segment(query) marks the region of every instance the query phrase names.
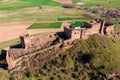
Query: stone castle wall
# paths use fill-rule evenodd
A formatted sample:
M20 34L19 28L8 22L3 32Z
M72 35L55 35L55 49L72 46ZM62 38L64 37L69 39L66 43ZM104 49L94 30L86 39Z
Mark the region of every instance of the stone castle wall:
M22 36L20 36L21 43L22 47L20 48L10 48L7 52L6 60L8 64L8 69L10 69L14 66L13 63L14 65L14 60L16 60L16 59L29 54L32 53L36 52L40 50L51 46L53 43L54 42L58 39L58 36L53 34L53 35L46 36L43 38L41 38L31 37L27 35L26 37L26 35Z
M106 22L101 20L96 20L92 21L84 22L84 26L83 26L80 28L76 28L72 26L73 27L69 26L70 27L66 26L68 27L64 26L65 28L64 29L64 33L68 38L75 39L86 39L91 35L95 34L99 34L106 35L108 37L112 36L113 35L115 30L114 31L115 25L111 24L110 22Z

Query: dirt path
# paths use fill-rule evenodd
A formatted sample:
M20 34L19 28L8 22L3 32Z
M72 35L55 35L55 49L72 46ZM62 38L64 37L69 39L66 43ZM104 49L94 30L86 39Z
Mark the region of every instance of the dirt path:
M14 39L20 37L18 36L25 33L29 33L30 35L34 34L41 33L53 32L60 31L60 29L37 29L27 30L25 29L33 23L10 23L8 24L0 24L0 42L6 41L9 40Z

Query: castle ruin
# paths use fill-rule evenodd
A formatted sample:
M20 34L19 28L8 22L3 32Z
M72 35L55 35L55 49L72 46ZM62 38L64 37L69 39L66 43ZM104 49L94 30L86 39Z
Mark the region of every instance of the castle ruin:
M68 42L70 42L70 43L76 39L82 40L80 39L86 40L84 39L90 38L88 37L94 34L99 34L107 36L105 37L110 37L114 35L115 31L115 25L107 21L102 20L98 19L95 20L82 22L84 23L83 24L81 27L81 25L75 26L72 25L72 22L63 22L62 26L61 24L62 31L63 29L62 33L63 33L66 38L67 36L67 40L62 40L58 34L57 33L43 37L42 38L38 37L33 37L29 36L29 34L24 35L20 36L21 46L21 48L9 48L11 49L7 50L6 59L8 65L8 69L13 69L16 65L16 59L29 54L32 53L32 54L38 51L42 50L51 46L54 45L54 47L58 47L62 44L64 43L64 44Z

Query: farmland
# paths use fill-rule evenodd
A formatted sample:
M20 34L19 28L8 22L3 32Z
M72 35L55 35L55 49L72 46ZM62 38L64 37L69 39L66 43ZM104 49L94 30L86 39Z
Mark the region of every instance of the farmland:
M17 2L10 2L0 3L0 10L16 10L24 8L38 6L42 5L55 6L60 6L60 3L54 2L51 0L21 0Z
M61 22L55 22L53 23L36 23L32 24L29 28L28 26L28 29L33 29L46 28L60 28L61 24Z

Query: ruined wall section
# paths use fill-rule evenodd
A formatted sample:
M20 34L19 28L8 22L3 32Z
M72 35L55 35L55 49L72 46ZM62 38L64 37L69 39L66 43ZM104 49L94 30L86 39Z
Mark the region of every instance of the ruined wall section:
M15 59L19 57L23 56L27 54L29 54L33 52L37 51L50 46L51 45L53 41L49 41L51 42L45 42L41 43L35 42L33 42L37 44L31 47L25 48L10 48L8 51L9 57L12 57L12 59Z
M28 35L26 39L26 35L25 38L23 37L21 44L28 44L21 48L11 48L7 51L7 55L6 60L8 65L8 69L9 69L13 68L11 67L14 66L14 60L16 60L16 59L29 54L36 52L40 50L51 46L51 44L52 46L54 42L57 42L58 36L56 35L51 35L47 36L43 38L28 38ZM25 43L26 41L30 41L30 43Z
M68 27L64 27L64 33L67 38L71 38L72 30L72 29Z
M40 68L41 67L46 63L58 57L60 55L58 54L63 54L61 53L60 52L59 49L60 44L58 44L53 46L52 46L48 48L38 51L37 51L32 54L26 55L19 58L14 61L14 65L12 65L11 69L9 69L11 73L15 71L20 71L31 68L38 67Z
M26 48L31 47L31 40L29 35L27 34L23 35L21 35L20 38L22 48Z
M101 23L96 23L92 25L92 28L90 28L91 32L90 30L90 35L95 34L96 34L100 33Z
M40 37L33 37L28 35L24 35L20 36L20 39L22 47L23 48L37 47L40 46L38 47L43 47L50 42L55 40L58 36L54 34L52 34L47 36L46 36L42 38Z
M72 31L71 34L71 39L77 39L81 37L81 30L80 29L76 29Z
M104 32L107 37L110 37L115 34L115 25L109 25L111 26L106 26Z
M91 34L91 29L90 28L88 29L83 29L82 31L82 35L81 39L85 40L85 39L89 38L90 32Z

